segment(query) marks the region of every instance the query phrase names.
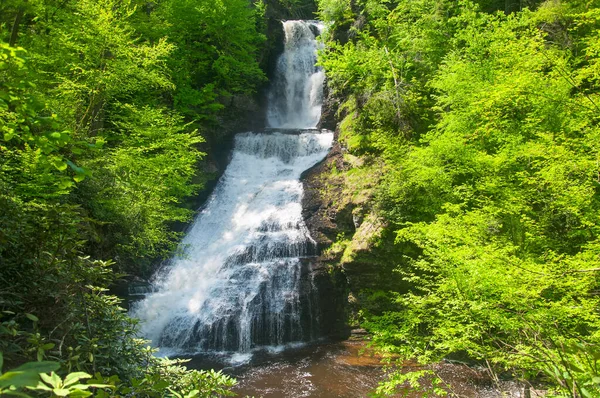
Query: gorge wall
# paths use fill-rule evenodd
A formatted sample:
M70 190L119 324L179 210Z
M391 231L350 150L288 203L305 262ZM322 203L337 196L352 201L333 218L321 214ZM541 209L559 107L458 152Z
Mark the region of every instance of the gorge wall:
M394 270L398 265L399 249L394 244L395 232L379 214L380 210L375 207L373 199L381 177L381 160L354 155L349 152L346 140L348 125L343 120L359 116L340 109L343 99L336 95L328 88L326 79L324 101L320 126L334 131L334 142L331 150L324 160L303 174L302 179L305 194L302 201L303 215L312 237L316 240L320 255L317 259L315 268L328 275L325 289L331 289L325 299L333 305L329 310L335 320L330 326L330 335L337 337L347 337L351 329L359 326L358 313L361 309L379 313L387 308L378 298L382 292L403 290L406 284ZM336 35L347 35L347 31Z

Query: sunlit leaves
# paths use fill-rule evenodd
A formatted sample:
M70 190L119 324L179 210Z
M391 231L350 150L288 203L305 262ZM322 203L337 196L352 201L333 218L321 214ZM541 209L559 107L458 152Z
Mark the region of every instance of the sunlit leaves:
M8 320L0 325L0 349L6 349L3 359L10 363L49 358L60 360L64 368L45 369L42 382L36 374L28 379L28 388L57 396L89 396L93 392L99 396L117 396L117 392L97 390L104 384L118 384L119 394L164 398L170 385L173 395L194 396L228 395L234 380L219 374L192 372L154 359L144 340L139 340L135 322L119 307L120 301L106 291L118 276L116 268L137 272L157 259L169 255L179 235L172 231L173 223L187 221L192 213L182 202L199 188L204 180L196 171L203 154L197 147L204 141L197 131L222 110L232 94L251 93L265 78L255 59L264 37L255 29L259 15L246 0L220 2L178 1L153 2L105 0L97 1L13 0L0 4L0 39L4 39L18 7L27 4L16 49L0 42L0 255L1 303ZM82 382L92 370L117 375L90 384ZM22 396L28 395L22 388L9 387ZM32 314L15 315L21 310ZM175 16L170 9L179 7Z
M350 98L341 112L347 112L339 134L353 153L381 154L387 164L376 207L397 230L398 258L390 258L412 287L409 294L389 294L398 311L375 310L376 314L365 313L366 323L382 350L429 363L450 355L484 361L497 371L509 370L526 380L544 373L563 393L578 396L597 396L599 332L600 328L598 286L600 221L598 121L600 110L597 106L598 9L549 2L536 11L525 10L508 15L483 13L475 3L462 0L456 8L444 2L396 2L391 10L389 2L365 1L359 9L364 18L347 44L334 43L321 57L335 91ZM395 70L404 102L400 106L403 123L388 123L394 108L375 104L389 93Z
M177 45L177 49L168 63L174 72L174 79L177 85L175 100L178 110L196 118L213 119L217 110L215 97L252 93L260 83L264 82L265 77L256 60L259 47L266 37L256 31L257 15L247 1L238 0L231 1L185 0L183 1L167 1L162 6L165 24L169 25L168 34Z
M182 199L192 194L199 186L189 183L196 173L194 167L203 154L196 149L197 144L203 142L202 138L185 126L180 116L163 109L146 107L122 106L122 116L115 120L115 127L121 138L120 146L105 150L103 157L90 161L89 167L97 171L94 178L85 183L83 190L84 194L100 195L90 206L95 215L115 225L108 228L117 228L115 239L127 231L125 236L110 243L118 245L119 253L132 259L148 256L153 257L167 254L172 248L175 236L169 231L168 223L174 221L186 221L190 215L189 211L178 206Z

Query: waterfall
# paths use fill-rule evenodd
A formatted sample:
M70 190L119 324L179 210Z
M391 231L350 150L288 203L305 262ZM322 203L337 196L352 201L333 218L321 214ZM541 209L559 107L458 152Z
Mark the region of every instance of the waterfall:
M269 104L267 118L270 127L279 128L314 128L319 121L321 113L323 86L325 75L322 69L316 66L316 60L318 44L314 37L322 32L323 24L315 21L288 21L284 23L285 43L284 53L279 57L276 67L276 76L269 94Z
M310 257L316 255L316 244L311 238L302 217L301 199L303 191L300 174L324 158L332 144L332 132L307 129L315 126L319 119L323 80L322 73L315 66L317 44L315 38L320 28L317 22L287 21L284 25L286 42L285 51L280 57L269 99L268 117L272 131L259 133L249 132L236 135L231 161L204 208L192 224L181 245L182 254L174 258L153 277L151 292L132 306L132 313L141 320L142 333L157 346L182 353L203 352L248 352L257 347L278 345L314 339L318 326L315 319L313 299L314 295L310 271Z

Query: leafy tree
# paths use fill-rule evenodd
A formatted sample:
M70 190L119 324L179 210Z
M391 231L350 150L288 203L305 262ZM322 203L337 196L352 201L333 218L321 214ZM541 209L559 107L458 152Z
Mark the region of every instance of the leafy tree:
M159 361L138 337L137 325L119 306L121 301L107 293L124 271L139 275L150 273L155 262L172 255L179 237L172 225L188 221L193 213L182 203L201 188L204 177L198 174L198 163L204 157L201 134L214 127L219 112L230 107L232 95L251 95L265 78L256 61L264 37L257 29L260 13L248 0L236 0L216 4L200 1L117 1L11 0L0 3L0 322L0 348L7 366L15 368L31 360L51 360L61 366L37 373L47 374L33 390L61 396L86 396L91 385L79 382L93 374L97 385L112 384L111 396L198 396L227 395L234 381L218 373L189 371L178 362ZM4 382L0 388L23 395L25 385Z
M264 36L256 32L258 13L245 1L222 1L187 0L163 2L164 23L168 25L168 33L177 46L177 50L170 61L177 87L174 99L176 108L185 114L198 118L211 118L223 105L214 100L219 97L230 97L231 95L252 93L265 78L256 61L259 47L264 40Z
M348 43L334 42L320 57L335 92L348 98L340 134L349 150L371 162L378 156L386 161L373 210L396 232L397 258L388 258L409 285L375 296L388 301L379 305L363 304L363 324L374 334L374 342L382 351L430 363L446 358L458 358L484 364L493 376L508 372L527 383L539 377L556 387L556 396L591 397L600 394L598 379L598 254L600 194L598 175L598 86L596 81L597 7L574 4L543 3L537 10L500 13L482 12L478 4L463 0L457 4L425 1L366 2L356 11ZM397 385L417 379L397 373L379 391L392 393ZM321 2L322 15L329 16L331 4Z

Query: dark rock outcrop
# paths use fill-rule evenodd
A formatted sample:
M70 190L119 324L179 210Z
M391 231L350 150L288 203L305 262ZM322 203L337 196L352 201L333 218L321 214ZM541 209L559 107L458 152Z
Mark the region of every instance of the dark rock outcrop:
M316 241L320 251L328 247L335 241L338 234L345 232L338 224L349 226L351 223L348 218L344 219L338 213L338 209L333 205L333 201L336 191L339 195L343 189L342 181L337 181L339 185L335 185L335 181L331 181L330 174L332 167L343 167L343 161L339 142L335 139L334 144L326 159L307 171L302 176L302 180L304 187L304 196L302 201L303 215L311 235ZM327 198L323 193L326 188L328 192Z
M340 106L338 98L334 97L331 93L326 78L324 86L323 102L321 118L317 128L321 129L325 129L335 131L337 122L336 117L337 110Z

